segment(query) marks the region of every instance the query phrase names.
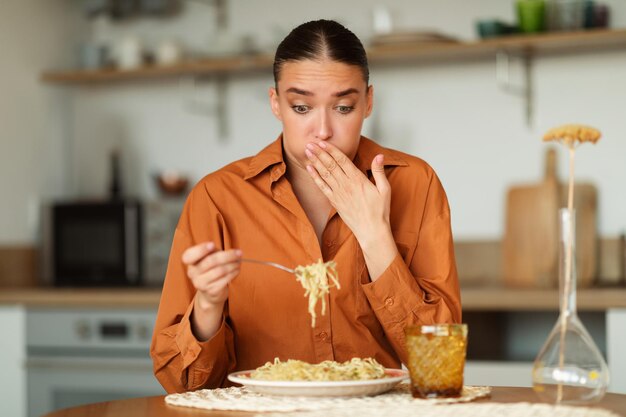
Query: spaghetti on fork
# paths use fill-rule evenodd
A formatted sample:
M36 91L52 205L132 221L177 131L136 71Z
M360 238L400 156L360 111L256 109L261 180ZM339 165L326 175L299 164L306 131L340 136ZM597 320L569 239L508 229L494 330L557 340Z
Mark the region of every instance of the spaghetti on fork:
M336 263L332 260L325 263L319 258L318 262L305 266L298 266L294 269L297 280L305 290L304 297L308 296L308 310L311 317L311 327L315 326L316 319L317 315L315 310L318 300L322 301L321 314L325 315L326 305L325 297L333 286L340 290L340 286L336 269Z

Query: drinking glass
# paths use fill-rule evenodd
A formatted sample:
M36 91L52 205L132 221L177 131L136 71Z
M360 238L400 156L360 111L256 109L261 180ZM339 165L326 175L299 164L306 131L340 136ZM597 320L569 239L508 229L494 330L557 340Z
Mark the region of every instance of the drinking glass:
M435 324L431 325L420 325L410 326L405 329L406 345L408 356L408 366L411 382L411 390L413 397L422 398L457 397L461 395L463 386L463 376L466 353L468 328L466 324Z

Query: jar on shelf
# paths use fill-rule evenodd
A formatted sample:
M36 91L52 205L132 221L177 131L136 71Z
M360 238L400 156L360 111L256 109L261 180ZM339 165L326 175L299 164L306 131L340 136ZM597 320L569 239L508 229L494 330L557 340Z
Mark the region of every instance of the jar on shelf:
M551 31L573 31L583 29L585 20L585 0L549 0L547 4L547 28Z

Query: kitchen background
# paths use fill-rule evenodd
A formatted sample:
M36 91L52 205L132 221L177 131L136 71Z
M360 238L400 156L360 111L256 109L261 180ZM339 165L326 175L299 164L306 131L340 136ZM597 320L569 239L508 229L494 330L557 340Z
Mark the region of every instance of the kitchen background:
M216 88L214 79L170 78L77 87L43 84L40 80L41 71L76 66L79 45L89 42L105 42L114 46L127 36L137 36L149 49L171 39L198 53L211 53L213 44L222 49L226 43L216 26L215 1L186 1L180 14L172 19L142 17L114 23L86 19L80 2L69 0L37 1L4 1L0 7L0 29L3 42L0 113L2 117L0 178L3 200L0 210L0 244L32 244L38 237L38 210L43 200L65 196L100 196L107 193L109 175L108 154L114 147L122 149L122 171L126 194L154 198L153 173L168 169L180 170L195 180L233 160L253 154L278 135L281 127L269 110L267 91L272 82L271 74L229 77L226 83L226 136L220 138L216 113ZM522 99L499 88L495 78L495 62L490 59L371 68L376 97L374 115L366 122L365 133L374 135L382 143L422 157L438 171L450 199L455 237L462 239L499 239L503 233L505 191L512 183L538 181L543 174L543 134L549 127L573 121L599 127L605 135L601 142L578 153L577 179L594 181L599 190L599 233L611 237L626 230L624 182L626 175L623 107L626 103L626 49L540 57L534 61L534 125L527 127ZM230 39L248 36L261 48L271 49L287 30L305 20L324 17L339 19L366 42L373 36L373 14L380 1L306 2L281 0L254 2L231 0L226 3L225 31ZM395 29L428 29L467 40L477 39L475 24L478 19L495 18L515 22L514 0L439 1L395 1L386 5ZM621 0L605 1L611 8L611 27L626 27L626 4ZM561 151L559 169L560 178L566 178L565 154ZM512 62L514 83L522 82L517 66Z
M173 170L188 176L192 183L229 162L255 153L280 134L280 125L268 107L268 89L272 84L271 71L215 76L149 77L106 83L68 85L42 82L43 72L68 70L94 61L94 47L106 45L110 53L139 46L171 57L181 51L186 56L221 56L235 50L271 52L289 29L304 21L319 18L335 18L355 32L367 46L376 34L391 27L393 31L433 31L465 41L478 41L477 21L491 18L515 24L515 0L401 0L390 2L362 0L304 2L289 0L186 0L174 16L140 16L117 20L86 14L101 1L57 0L10 0L0 2L0 193L0 282L17 286L39 280L36 251L24 257L22 249L38 248L41 243L41 208L53 200L107 197L110 187L112 150L120 150L123 195L177 208L183 200L163 195L156 185L154 174ZM548 128L565 123L584 123L600 128L604 138L596 145L585 145L577 155L576 180L593 183L598 189L597 234L614 249L619 235L625 233L626 127L623 114L626 107L626 48L622 47L543 54L532 61L532 117L529 124L525 99L502 88L496 77L496 58L442 59L371 66L371 82L375 87L375 108L363 132L387 146L422 157L434 167L446 188L452 211L453 232L460 247L460 276L464 285L489 274L491 284L501 279L499 243L505 231L506 193L513 184L538 183L544 175L545 145L540 138ZM0 327L6 329L0 349L0 367L8 370L0 380L0 392L10 394L16 417L52 407L43 400L64 378L86 387L96 378L52 374L36 364L48 347L43 328L61 334L61 321L81 317L73 326L83 335L90 335L91 324L105 322L99 329L115 336L122 317L132 317L132 337L128 345L112 343L111 357L130 352L123 360L137 365L136 356L145 355L146 339L159 295L124 305L124 296L114 292L115 306L130 309L111 313L108 302L96 300L91 309L71 299L80 309L61 312L43 300L57 297L51 293L10 298L10 288L0 288ZM499 348L477 353L485 358L525 362L504 367L499 363L469 374L473 383L527 385L530 363L555 320L549 313L493 313L490 301L502 299L515 303L520 296L464 291L464 309L476 323L498 323L482 329L502 343ZM605 335L626 323L625 308L604 318L611 305L603 293L584 321L605 353ZM108 381L126 380L129 387L148 386L145 392L155 391L148 364L131 377L110 376ZM610 28L626 28L626 1L604 0L610 11ZM524 85L523 61L511 57L510 84ZM566 153L558 147L558 176L566 179ZM606 270L612 283L619 279L618 255ZM620 373L612 389L626 393L626 373ZM72 399L57 398L56 405L76 402L77 390L71 390ZM463 259L478 259L485 265L464 268ZM27 311L13 308L16 299L26 299ZM31 365L26 379L20 359ZM105 398L83 394L83 402ZM35 324L46 317L53 322L49 325ZM626 369L622 358L611 363ZM94 388L105 392L114 384ZM76 293L90 301L91 293ZM542 298L539 291L530 298Z

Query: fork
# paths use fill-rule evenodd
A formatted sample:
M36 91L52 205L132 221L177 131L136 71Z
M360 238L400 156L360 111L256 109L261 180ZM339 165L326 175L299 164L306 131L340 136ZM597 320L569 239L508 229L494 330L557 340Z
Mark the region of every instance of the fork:
M240 261L245 262L261 264L274 267L293 274L295 273L294 269L292 269L277 263L267 261L263 261L254 259L246 258L241 258Z

